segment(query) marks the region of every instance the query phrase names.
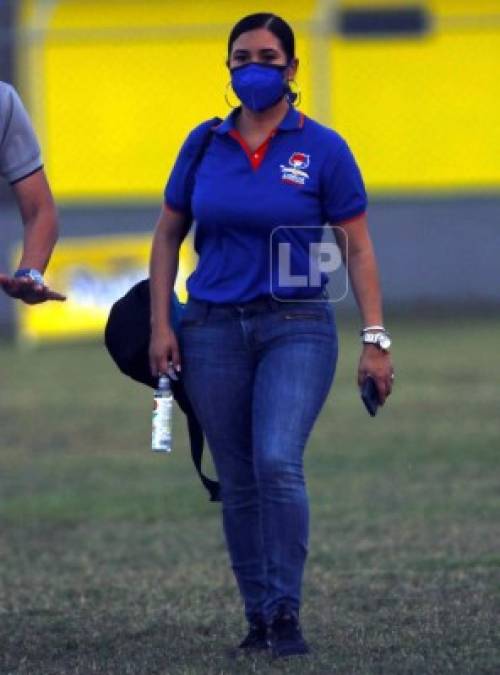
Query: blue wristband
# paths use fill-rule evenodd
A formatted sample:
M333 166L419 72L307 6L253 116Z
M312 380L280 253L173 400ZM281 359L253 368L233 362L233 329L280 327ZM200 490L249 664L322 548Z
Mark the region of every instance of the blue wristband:
M14 273L14 278L29 278L34 282L38 284L44 285L44 280L42 274L38 270L30 268L20 268Z

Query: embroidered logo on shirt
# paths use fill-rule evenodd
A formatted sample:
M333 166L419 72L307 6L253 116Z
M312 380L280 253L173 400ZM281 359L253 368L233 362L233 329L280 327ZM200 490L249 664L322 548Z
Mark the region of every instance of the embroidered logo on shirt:
M309 175L305 170L310 166L310 155L300 152L294 152L289 159L289 165L280 165L282 177L282 181L286 183L291 183L297 185L304 185L309 176Z

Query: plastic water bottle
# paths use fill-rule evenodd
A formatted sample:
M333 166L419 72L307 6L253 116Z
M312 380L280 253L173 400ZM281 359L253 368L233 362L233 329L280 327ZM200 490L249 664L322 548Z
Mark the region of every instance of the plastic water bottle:
M169 378L166 374L162 374L159 378L157 387L154 392L153 410L152 417L152 450L155 452L171 452L172 448L172 421L173 399Z

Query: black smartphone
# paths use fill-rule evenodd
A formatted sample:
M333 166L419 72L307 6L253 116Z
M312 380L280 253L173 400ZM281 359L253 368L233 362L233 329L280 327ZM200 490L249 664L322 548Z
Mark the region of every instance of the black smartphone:
M372 417L376 415L380 402L378 392L375 381L372 377L368 376L365 379L361 389L361 398L368 412Z

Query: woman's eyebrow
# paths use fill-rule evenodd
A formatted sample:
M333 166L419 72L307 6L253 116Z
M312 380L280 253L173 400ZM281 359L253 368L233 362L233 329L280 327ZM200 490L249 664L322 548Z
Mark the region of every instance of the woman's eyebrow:
M263 47L265 48L261 48L257 51L261 54L277 54L278 50L272 47ZM252 50L241 48L234 50L233 56L240 55L246 55L252 52L250 51Z

